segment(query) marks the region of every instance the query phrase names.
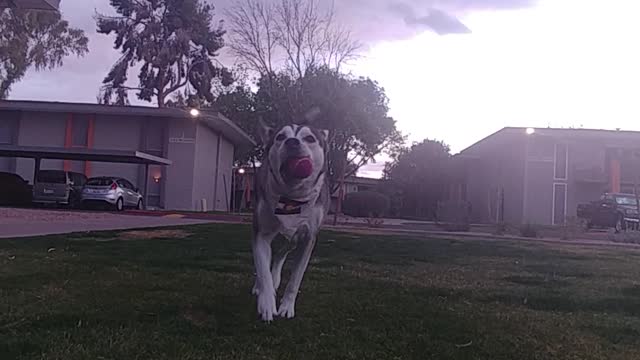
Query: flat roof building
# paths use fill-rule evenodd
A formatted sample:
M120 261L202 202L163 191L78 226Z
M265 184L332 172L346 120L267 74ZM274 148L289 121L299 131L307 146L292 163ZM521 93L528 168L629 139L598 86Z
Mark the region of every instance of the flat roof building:
M255 146L254 141L231 121L218 113L201 111L198 116L193 116L186 110L175 108L158 108L135 106L111 106L91 104L27 101L0 101L0 149L4 155L0 160L0 171L16 173L32 183L36 156L41 157L40 169L76 171L89 176L116 176L125 178L142 189L147 189L147 207L180 210L229 210L231 191L231 176L235 149Z

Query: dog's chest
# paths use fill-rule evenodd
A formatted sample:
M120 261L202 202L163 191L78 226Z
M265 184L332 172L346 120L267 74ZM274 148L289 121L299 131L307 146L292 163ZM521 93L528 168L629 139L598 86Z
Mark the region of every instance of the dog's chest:
M274 210L274 214L280 224L280 231L282 235L289 239L293 237L297 230L303 225L312 223L312 218L314 214L312 207L314 202L309 201L307 202L301 202L281 197L278 201Z

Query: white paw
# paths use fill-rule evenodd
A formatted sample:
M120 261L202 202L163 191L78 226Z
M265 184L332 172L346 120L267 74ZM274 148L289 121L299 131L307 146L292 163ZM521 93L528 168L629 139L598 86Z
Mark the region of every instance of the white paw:
M259 288L258 281L256 280L251 291L251 294L257 296L259 293Z
M289 298L285 296L282 300L282 301L278 310L278 316L283 317L289 319L293 318L295 315L295 299L289 299Z
M261 317L262 320L268 322L273 321L273 317L277 312L276 305L275 292L268 292L259 290L257 301L257 307L258 313Z

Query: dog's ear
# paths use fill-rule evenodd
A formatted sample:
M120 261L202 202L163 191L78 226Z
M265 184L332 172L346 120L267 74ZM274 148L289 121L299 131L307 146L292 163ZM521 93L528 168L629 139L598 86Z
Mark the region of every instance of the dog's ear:
M273 128L267 125L264 121L262 117L258 117L258 131L260 138L261 141L263 145L267 145L271 140L273 136L274 132Z
M310 124L314 122L319 116L321 112L319 106L315 106L310 109L304 114L304 120L306 124Z

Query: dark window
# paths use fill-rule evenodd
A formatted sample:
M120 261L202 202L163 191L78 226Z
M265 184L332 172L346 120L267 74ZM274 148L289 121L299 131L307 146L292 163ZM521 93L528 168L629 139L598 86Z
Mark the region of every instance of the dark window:
M135 190L135 186L130 182L127 180L123 180L124 183L126 188L131 190Z
M556 144L555 151L555 166L554 179L567 179L567 162L568 148L566 144Z
M164 144L164 132L162 127L152 122L145 128L146 140L146 151L155 155L161 156L163 152Z
M125 180L121 179L119 179L115 182L119 185L118 186L124 189L127 189L127 187L125 183Z
M86 177L82 174L78 173L70 173L70 177L73 182L75 186L81 186L85 185L86 181Z
M92 178L87 181L86 185L93 186L111 186L113 182L113 179L109 178Z
M0 144L11 144L12 142L13 128L13 123L15 123L11 120L0 119Z
M567 184L554 184L553 222L554 225L565 224L566 210Z
M56 170L43 170L39 172L37 180L41 183L63 184L67 183L67 177L65 172Z
M88 117L78 116L73 119L72 124L73 124L72 129L72 146L77 147L86 147L88 144L88 135L89 121Z

